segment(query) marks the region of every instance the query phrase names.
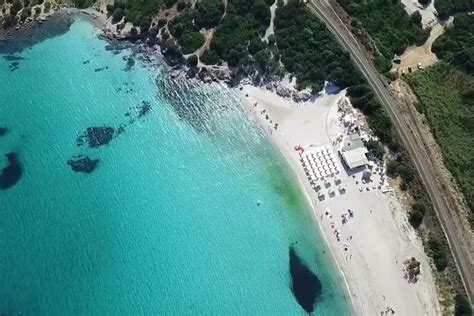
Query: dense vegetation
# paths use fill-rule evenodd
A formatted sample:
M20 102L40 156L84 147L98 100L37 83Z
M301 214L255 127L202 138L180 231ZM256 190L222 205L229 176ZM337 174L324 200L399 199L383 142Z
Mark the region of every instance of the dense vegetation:
M351 63L350 57L348 53L342 50L341 46L329 35L324 25L310 15L304 6L295 1L290 1L286 6L278 7L276 11L276 15L274 23L276 41L278 49L281 54L281 60L287 71L293 74L297 77L299 88L311 87L315 91L319 91L323 88L325 79L339 86L344 87L350 86L359 81L360 76L355 70Z
M132 22L136 26L143 27L147 29L151 23L152 16L159 11L159 9L165 6L169 7L176 3L176 0L131 0L129 1L117 1L112 5L108 5L107 9L109 13L119 10L123 13L127 21ZM76 3L81 2L89 2L93 0L74 0ZM79 4L76 5L80 6Z
M187 9L184 11L170 23L169 28L171 34L177 39L180 46L183 54L190 54L203 45L205 41L204 36L200 32L201 27L199 27L197 23L194 22L197 16L196 11L189 9Z
M459 66L469 73L474 75L474 15L462 15L455 18L454 23L454 27L448 29L446 33L435 42L432 49L438 57L452 64Z
M229 0L227 6L226 15L222 22L218 27L209 49L206 53L205 59L212 63L222 60L226 61L230 67L244 67L259 58L265 63L269 62L270 55L267 49L267 44L261 40L259 35L263 35L270 23L270 4L262 0ZM253 56L253 59L248 57Z
M428 119L442 151L445 164L457 180L464 192L469 208L474 209L474 115L474 78L459 70L454 69L447 64L441 63L425 70L414 73L408 80L419 100L421 109ZM470 222L474 226L474 217L471 210Z
M441 19L445 19L449 17L449 15L456 14L454 13L473 11L474 9L474 0L435 0L435 7L438 13L438 15Z
M392 59L394 54L400 54L410 45L424 43L429 36L429 32L423 31L420 24L421 16L415 14L411 18L406 12L400 0L337 0L350 15L355 18L353 21L353 26L364 28L375 42L378 50L381 55L377 61L377 68L382 71L388 71L391 65L389 61Z

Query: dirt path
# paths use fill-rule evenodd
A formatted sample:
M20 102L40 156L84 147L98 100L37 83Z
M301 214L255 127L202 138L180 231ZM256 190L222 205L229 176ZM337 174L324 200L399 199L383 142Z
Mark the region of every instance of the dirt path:
M427 67L437 62L438 60L437 56L431 51L432 46L435 40L444 33L445 30L443 26L438 23L433 26L430 35L426 42L421 46L413 45L407 48L401 56L401 61L400 65L395 65L395 68L398 68L398 73L408 73L408 68L411 68L413 72L418 69L417 66L419 62L423 68Z

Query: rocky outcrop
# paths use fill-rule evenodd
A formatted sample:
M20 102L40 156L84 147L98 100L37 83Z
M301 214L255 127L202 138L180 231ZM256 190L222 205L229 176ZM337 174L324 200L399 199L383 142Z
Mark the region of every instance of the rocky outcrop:
M103 126L104 127L91 127L87 128L86 133L78 137L76 141L77 146L81 146L87 143L90 148L97 148L101 146L107 145L114 137L116 132L115 129L116 128Z
M91 173L95 170L98 165L100 160L98 159L90 159L89 157L80 155L81 156L74 156L73 159L68 160L67 163L71 168L74 172Z

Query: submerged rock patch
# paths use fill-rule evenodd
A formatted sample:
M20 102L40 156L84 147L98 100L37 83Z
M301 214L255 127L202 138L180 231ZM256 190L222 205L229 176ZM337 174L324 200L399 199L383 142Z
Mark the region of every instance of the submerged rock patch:
M5 155L8 161L8 165L0 171L0 190L5 190L10 188L14 186L20 179L23 173L22 167L16 153L12 152Z
M4 128L0 127L0 137L3 136L4 136L8 133L8 129L6 128Z
M19 64L21 64L17 61L12 62L9 66L9 70L12 72L13 72L19 68Z
M99 159L91 159L87 156L79 155L80 156L75 156L71 159L67 161L67 163L71 168L74 172L80 172L89 174L93 172L97 167L100 161Z
M7 61L18 61L25 60L25 58L21 56L13 54L8 54L3 56L3 59Z
M76 141L77 146L81 146L86 143L92 148L97 148L101 146L106 145L113 139L116 133L115 128L109 127L103 126L105 127L91 127L87 128L86 133L78 137Z
M109 69L109 67L107 66L103 66L105 67L102 67L94 69L95 72L99 72Z
M314 312L314 306L317 299L321 294L321 283L317 276L311 271L297 254L293 246L290 246L289 251L289 258L290 272L292 283L292 291L297 301L304 310L308 313Z
M140 118L146 116L150 111L152 106L150 102L144 101L142 101L141 105L137 107L138 111L138 118Z
M122 58L126 61L126 65L124 69L122 70L126 71L126 72L131 70L135 64L135 60L133 56L130 56Z

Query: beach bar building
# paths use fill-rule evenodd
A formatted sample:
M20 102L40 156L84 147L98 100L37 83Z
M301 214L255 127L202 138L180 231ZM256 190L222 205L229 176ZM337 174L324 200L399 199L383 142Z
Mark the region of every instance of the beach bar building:
M339 152L340 157L346 167L351 170L367 165L368 163L367 155L368 151L363 142L358 134L355 133L350 135L342 148Z

